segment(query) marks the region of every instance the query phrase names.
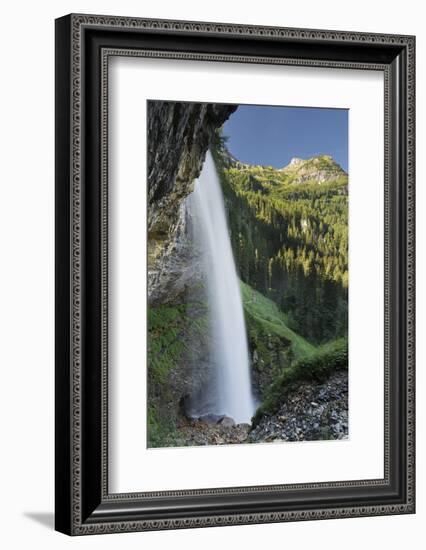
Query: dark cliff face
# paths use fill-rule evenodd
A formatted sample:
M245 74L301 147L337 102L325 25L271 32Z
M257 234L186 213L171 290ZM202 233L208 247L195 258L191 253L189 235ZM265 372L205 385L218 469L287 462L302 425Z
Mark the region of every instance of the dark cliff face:
M171 299L179 290L176 286L178 279L182 284L182 260L185 256L187 245L185 241L185 214L182 208L182 204L186 196L192 191L194 180L199 176L206 153L212 141L215 130L220 127L237 107L233 105L155 101L148 101L148 158L147 175L148 197L148 296L150 303L160 303L166 298Z

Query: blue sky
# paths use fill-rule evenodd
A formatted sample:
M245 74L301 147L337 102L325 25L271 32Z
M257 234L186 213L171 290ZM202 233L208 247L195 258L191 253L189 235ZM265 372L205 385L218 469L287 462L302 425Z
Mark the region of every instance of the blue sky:
M233 155L240 161L252 164L269 165L280 168L288 164L293 157L299 157L305 159L321 154L331 155L342 167L346 172L348 168L348 110L342 109L291 107L280 107L245 105L240 105L224 125L223 134L229 137L228 148Z

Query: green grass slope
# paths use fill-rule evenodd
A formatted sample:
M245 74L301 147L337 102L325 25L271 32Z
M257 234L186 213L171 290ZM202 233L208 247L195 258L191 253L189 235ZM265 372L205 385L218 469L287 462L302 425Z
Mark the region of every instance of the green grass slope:
M286 316L273 301L264 296L245 283L240 282L243 303L249 335L251 338L253 332L258 331L275 336L287 342L291 345L294 359L298 360L315 352L315 347L302 337L288 327L288 321Z

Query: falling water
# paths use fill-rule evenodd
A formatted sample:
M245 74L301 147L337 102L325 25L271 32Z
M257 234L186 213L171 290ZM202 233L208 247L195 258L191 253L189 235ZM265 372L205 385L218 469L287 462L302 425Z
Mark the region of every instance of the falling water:
M210 383L216 387L208 388L203 401L208 403L209 410L204 409L204 413L229 416L237 423L250 422L255 407L251 387L247 338L240 288L233 256L220 183L211 153L207 152L206 159L201 173L195 184L194 192L189 197L188 204L192 217L194 235L201 251L203 269L207 284L207 293L211 318L212 336L211 361L215 371Z

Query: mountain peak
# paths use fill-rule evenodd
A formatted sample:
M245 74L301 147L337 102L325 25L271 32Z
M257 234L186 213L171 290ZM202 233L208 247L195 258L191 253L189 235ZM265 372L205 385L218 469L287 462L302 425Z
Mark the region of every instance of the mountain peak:
M291 179L291 183L303 183L307 181L317 181L318 183L322 183L334 180L346 174L346 173L336 161L329 155L318 155L308 159L302 159L298 157L293 157L289 164L280 169L280 171L286 173Z

